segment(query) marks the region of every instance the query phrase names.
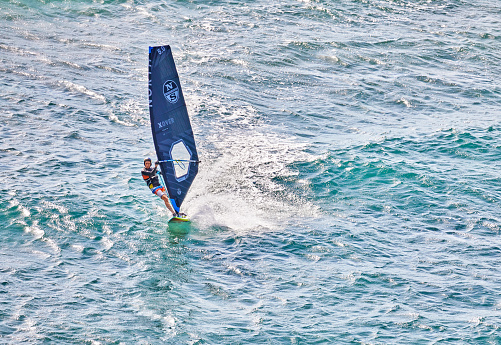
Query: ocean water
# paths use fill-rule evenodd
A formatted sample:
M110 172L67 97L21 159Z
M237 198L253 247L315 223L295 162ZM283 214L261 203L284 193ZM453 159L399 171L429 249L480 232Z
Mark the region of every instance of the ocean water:
M449 0L158 1L62 1L0 0L0 344L501 344L501 82L501 2ZM144 156L154 156L147 102L148 46L170 44L178 67L201 158L200 172L182 208L193 218L190 226L168 228L168 210L148 191L140 175Z

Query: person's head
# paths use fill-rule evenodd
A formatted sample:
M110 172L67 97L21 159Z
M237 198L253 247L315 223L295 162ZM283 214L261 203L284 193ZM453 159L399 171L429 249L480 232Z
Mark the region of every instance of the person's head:
M151 158L147 157L149 158L144 159L144 165L148 170L151 166L151 162L152 164Z

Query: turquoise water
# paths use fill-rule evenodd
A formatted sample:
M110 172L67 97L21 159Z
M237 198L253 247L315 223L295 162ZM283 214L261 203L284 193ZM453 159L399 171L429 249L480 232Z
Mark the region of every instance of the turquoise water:
M501 344L501 221L500 217L501 99L501 3L494 1L433 0L249 1L107 1L93 2L0 0L0 343L15 344ZM144 156L154 156L147 103L148 45L172 45L203 164L183 207L193 220L190 226L167 227L168 213L160 200L151 195L140 175Z

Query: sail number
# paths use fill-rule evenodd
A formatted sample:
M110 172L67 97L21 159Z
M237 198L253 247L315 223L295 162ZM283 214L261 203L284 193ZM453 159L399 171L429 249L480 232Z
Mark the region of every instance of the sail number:
M164 51L165 53L165 49L166 50L164 46L163 46L159 48L158 47L157 51L160 56Z

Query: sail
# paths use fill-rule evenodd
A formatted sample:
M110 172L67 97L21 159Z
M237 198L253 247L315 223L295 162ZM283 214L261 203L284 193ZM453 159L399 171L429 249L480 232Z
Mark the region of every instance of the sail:
M198 157L194 137L177 71L170 46L149 47L149 105L152 134L157 157L160 162L161 173L167 188L171 203L176 211L178 211L198 171Z

